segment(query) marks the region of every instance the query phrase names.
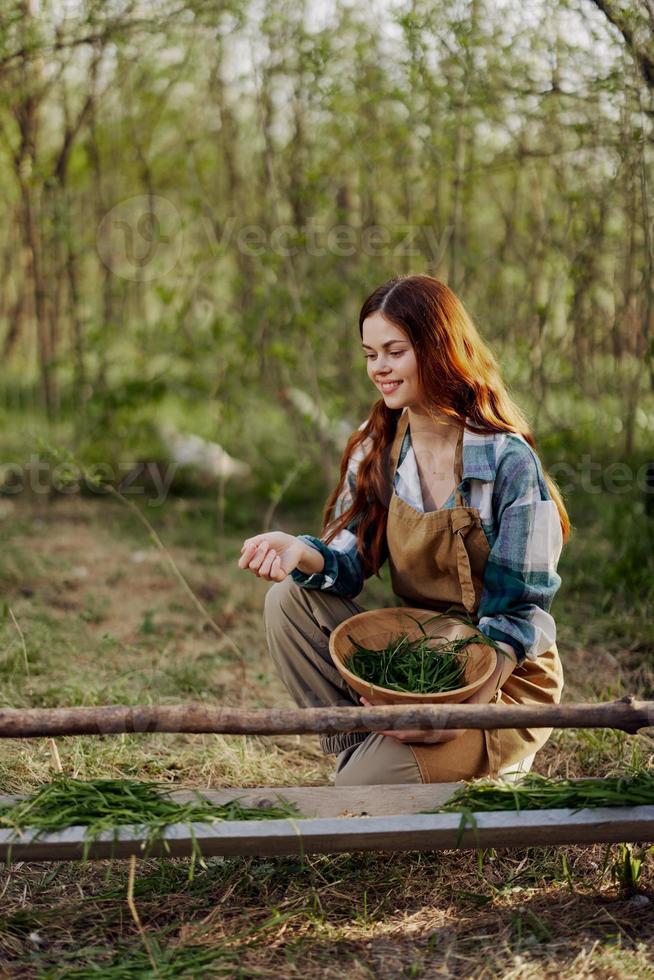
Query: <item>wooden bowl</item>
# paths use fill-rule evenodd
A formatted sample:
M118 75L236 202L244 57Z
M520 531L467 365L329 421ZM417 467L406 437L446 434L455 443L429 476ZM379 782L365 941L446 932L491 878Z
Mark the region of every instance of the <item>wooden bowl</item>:
M330 635L329 648L332 659L339 672L352 689L377 704L428 703L459 703L476 693L491 676L496 666L496 651L484 641L468 645L462 655L465 662L465 686L447 692L424 694L395 691L369 683L351 672L346 665L355 648L348 635L362 645L372 649L384 649L394 637L407 632L411 640L422 636L420 628L409 616L413 616L422 624L428 636L450 639L482 635L479 631L446 614L437 614L432 610L403 607L392 607L363 612L347 619L334 629Z

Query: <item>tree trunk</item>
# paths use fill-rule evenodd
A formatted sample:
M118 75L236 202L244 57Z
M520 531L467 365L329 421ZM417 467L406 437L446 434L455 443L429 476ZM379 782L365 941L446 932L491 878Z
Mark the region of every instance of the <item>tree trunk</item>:
M53 354L47 314L47 298L42 259L42 245L38 218L40 206L37 161L37 146L40 128L38 83L41 75L40 62L25 49L21 57L19 93L13 109L19 131L20 141L13 162L21 200L20 220L22 240L26 250L28 279L33 300L41 397L43 405L48 417L52 417L56 399L55 381L51 362ZM20 0L22 35L25 40L29 38L34 19L33 0Z

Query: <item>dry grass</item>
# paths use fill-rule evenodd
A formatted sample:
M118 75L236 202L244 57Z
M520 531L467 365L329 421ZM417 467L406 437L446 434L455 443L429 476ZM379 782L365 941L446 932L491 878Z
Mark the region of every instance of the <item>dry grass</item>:
M418 976L572 976L575 969L583 976L651 976L648 949L654 937L651 906L620 894L603 869L605 849L531 849L520 852L489 852L482 855L430 854L359 854L315 857L301 863L293 859L231 859L210 862L189 882L186 862L146 862L140 868L134 896L146 935L172 948L210 948L220 953L220 969L229 961L234 975L248 976L383 977ZM125 907L127 866L108 863L104 866L55 865L12 868L2 901L12 910L5 923L0 949L8 961L27 963L31 951L35 961L35 976L66 961L67 968L95 961L111 964L116 950L129 949L136 960L142 955L141 941Z
M189 878L187 861L143 861L138 869L134 895L147 949L126 904L128 866L122 863L18 865L6 870L0 884L0 977L266 977L367 978L434 977L575 978L653 977L654 877L651 855L645 864L638 895L620 888L619 873L624 856L616 846L471 853L353 854L295 859L213 859ZM206 629L140 528L111 503L73 498L42 507L18 501L4 519L5 543L0 559L4 596L22 631L25 647L10 616L0 626L0 701L7 705L75 704L206 699L261 706L290 703L267 659L260 623L266 584L236 569L241 537L216 540L209 517L174 501L155 519L178 564L218 622L238 644L246 659L246 691L225 643ZM138 776L198 787L328 782L332 768L313 737L269 739L160 735L58 739L64 771L77 776ZM640 623L624 615L621 628L602 629L614 612L583 608L571 600L559 609L561 651L566 669L566 700L595 698L652 690L652 650L639 645ZM652 741L611 732L559 732L538 756L537 771L549 774L605 774L628 762L652 759ZM53 760L45 739L0 744L0 784L5 792L26 791L50 777ZM370 582L362 601L370 607L386 598L386 584Z

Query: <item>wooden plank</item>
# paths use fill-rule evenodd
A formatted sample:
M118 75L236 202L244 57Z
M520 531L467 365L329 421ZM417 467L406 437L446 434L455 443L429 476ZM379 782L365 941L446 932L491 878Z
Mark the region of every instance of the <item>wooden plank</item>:
M284 801L295 804L300 814L306 817L380 816L411 814L442 806L463 783L399 784L337 787L333 786L296 787L228 788L201 791L201 795L212 803L223 804L237 799L250 806L264 806ZM175 799L184 803L195 795L190 791L177 791L171 795Z
M476 815L476 828L466 830L459 839L460 814L416 814L396 816L321 818L311 820L227 821L212 825L192 824L193 836L204 857L244 855L276 856L366 850L395 851L461 849L493 847L512 848L530 845L583 844L602 842L648 842L654 840L654 806L637 807L488 813ZM84 828L72 827L60 833L44 835L38 839L31 831L15 840L9 831L0 831L0 860L43 861L81 860L84 848ZM107 833L90 845L89 858L96 859L144 856L144 838L136 829L121 828L116 841ZM166 830L165 842L159 842L148 851L148 855L189 856L194 848L189 825L173 825Z
M170 732L274 735L418 729L427 731L448 728L482 729L543 727L570 728L613 728L633 733L654 724L654 702L627 697L614 702L593 704L531 705L483 704L410 705L289 709L249 709L198 704L176 705L112 705L108 706L16 709L12 708L0 709L0 738L26 738L68 735L103 735L127 732L132 733Z

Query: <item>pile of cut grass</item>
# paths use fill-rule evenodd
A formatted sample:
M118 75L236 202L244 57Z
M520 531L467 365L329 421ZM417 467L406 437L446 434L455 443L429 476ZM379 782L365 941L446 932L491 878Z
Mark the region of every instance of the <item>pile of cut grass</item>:
M530 772L518 783L479 781L470 783L458 790L438 811L472 813L513 810L570 809L577 810L582 808L654 805L654 770L643 768L635 768L621 776L608 776L601 779L590 778L572 779L562 778L554 779Z
M58 774L54 779L26 798L0 806L0 828L12 829L16 834L27 829L41 834L61 831L73 826L87 827L85 837L88 844L105 832L117 832L122 827L129 826L147 830L147 844L161 838L166 827L179 823L189 824L233 820L283 819L298 816L296 808L287 802L264 808L246 806L237 800L215 805L197 793L192 801L178 802L171 798L171 789L162 784L126 779L97 779L86 781Z

